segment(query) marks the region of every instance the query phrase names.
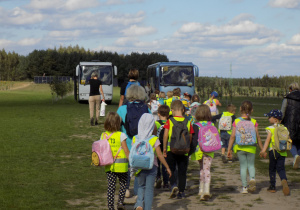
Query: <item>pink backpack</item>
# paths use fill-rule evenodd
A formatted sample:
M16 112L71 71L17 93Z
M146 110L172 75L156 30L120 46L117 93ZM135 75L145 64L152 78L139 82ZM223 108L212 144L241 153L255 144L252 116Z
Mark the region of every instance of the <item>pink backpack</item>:
M202 125L202 124L198 122L199 123L195 123L199 128L198 139L198 143L201 150L201 151L206 152L213 152L218 150L221 149L221 143L219 134L217 128L214 126L213 126L211 122L208 122L207 125Z
M103 166L110 165L114 163L114 160L116 158L121 149L121 146L115 157L115 158L112 156L112 153L110 145L108 141L109 139L113 134L112 132L109 136L105 133L104 134L100 136L102 137L103 135L104 139L100 138L100 140L96 141L92 144L92 164L96 165L97 166Z

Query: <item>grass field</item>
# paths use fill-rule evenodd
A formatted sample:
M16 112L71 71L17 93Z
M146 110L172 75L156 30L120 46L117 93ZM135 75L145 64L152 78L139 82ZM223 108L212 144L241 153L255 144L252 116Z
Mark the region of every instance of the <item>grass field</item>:
M32 84L22 89L0 91L1 133L0 140L1 144L0 151L1 156L0 161L1 170L0 175L0 209L66 209L99 208L99 205L105 205L105 196L100 195L106 192L106 178L103 168L91 167L91 148L92 142L98 139L103 129L103 125L90 127L89 122L89 115L88 104L79 104L70 96L53 104L48 84ZM254 103L254 111L253 116L261 117L272 108L280 108L282 100L276 98L258 99L246 98ZM117 111L119 90L115 87L112 105L107 106L107 111ZM268 124L266 118L258 118L260 125L265 128ZM245 98L237 97L232 101L238 107ZM219 111L225 110L226 98L221 99L223 106ZM260 170L267 170L264 165ZM101 118L101 123L105 119Z

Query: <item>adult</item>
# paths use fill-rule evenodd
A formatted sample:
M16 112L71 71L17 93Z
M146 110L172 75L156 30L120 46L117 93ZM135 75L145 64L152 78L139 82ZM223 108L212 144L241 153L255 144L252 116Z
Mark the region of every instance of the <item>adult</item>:
M289 85L289 94L286 95L283 100L281 110L283 114L283 119L281 123L285 126L286 126L290 133L290 137L292 140L292 147L290 151L292 155L294 158L293 164L293 168L295 169L299 168L300 160L300 94L299 87L298 83L294 82Z
M96 125L98 125L99 112L100 108L100 104L101 100L100 93L101 92L103 102L105 99L102 87L102 83L99 79L98 81L98 74L97 72L93 72L91 75L91 79L89 81L90 86L89 101L90 120L91 126ZM96 110L95 125L94 122L94 114L95 104L96 106Z
M125 104L128 99L126 101L126 94L127 90L130 86L134 84L136 85L140 85L141 84L137 81L139 76L139 71L136 69L131 69L128 74L128 77L129 81L125 82L121 85L120 94L119 107L120 107L124 104Z
M129 101L123 105L119 106L117 112L121 118L122 120L121 127L121 131L127 135L127 137L126 141L129 151L131 150L132 143L132 139L134 135L137 135L137 127L139 120L141 117L143 113L151 113L151 112L145 102L148 98L144 88L142 86L136 85L132 85L127 89L126 94L126 99ZM129 134L128 128L130 127L129 124L130 124L128 118L133 118L136 128L136 133L133 133ZM130 197L129 184L130 186L130 169L128 178L127 189L125 195L126 198ZM136 181L135 180L134 189L134 194L137 195L137 191L138 185ZM133 105L137 105L138 107L139 108L134 109ZM132 112L131 110L132 106L134 111ZM131 116L126 116L126 115L130 115ZM128 111L129 109L130 107L130 111ZM156 128L155 131L156 133Z
M151 89L150 85L148 82L147 85L145 87L146 94L150 97Z

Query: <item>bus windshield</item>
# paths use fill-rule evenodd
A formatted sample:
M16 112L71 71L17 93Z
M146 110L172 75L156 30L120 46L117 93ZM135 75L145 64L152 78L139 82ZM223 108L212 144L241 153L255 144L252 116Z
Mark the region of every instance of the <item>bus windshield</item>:
M194 80L193 67L191 66L162 66L160 70L160 76L161 80L160 81L160 85L165 86L193 86L194 84Z
M111 85L112 83L112 66L91 65L89 65L83 66L85 65L81 66L80 80L80 84L84 85L85 84L89 84L89 81L91 77L91 74L94 72L98 73L98 79L101 80L103 85Z

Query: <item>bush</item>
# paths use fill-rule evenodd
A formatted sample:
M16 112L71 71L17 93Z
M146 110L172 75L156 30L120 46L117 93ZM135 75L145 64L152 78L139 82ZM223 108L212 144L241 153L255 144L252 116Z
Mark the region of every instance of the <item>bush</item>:
M70 82L66 82L59 80L56 76L50 84L51 92L51 93L54 98L54 94L56 94L56 98L60 97L62 98L68 94L68 93L73 91L73 85L71 81Z

